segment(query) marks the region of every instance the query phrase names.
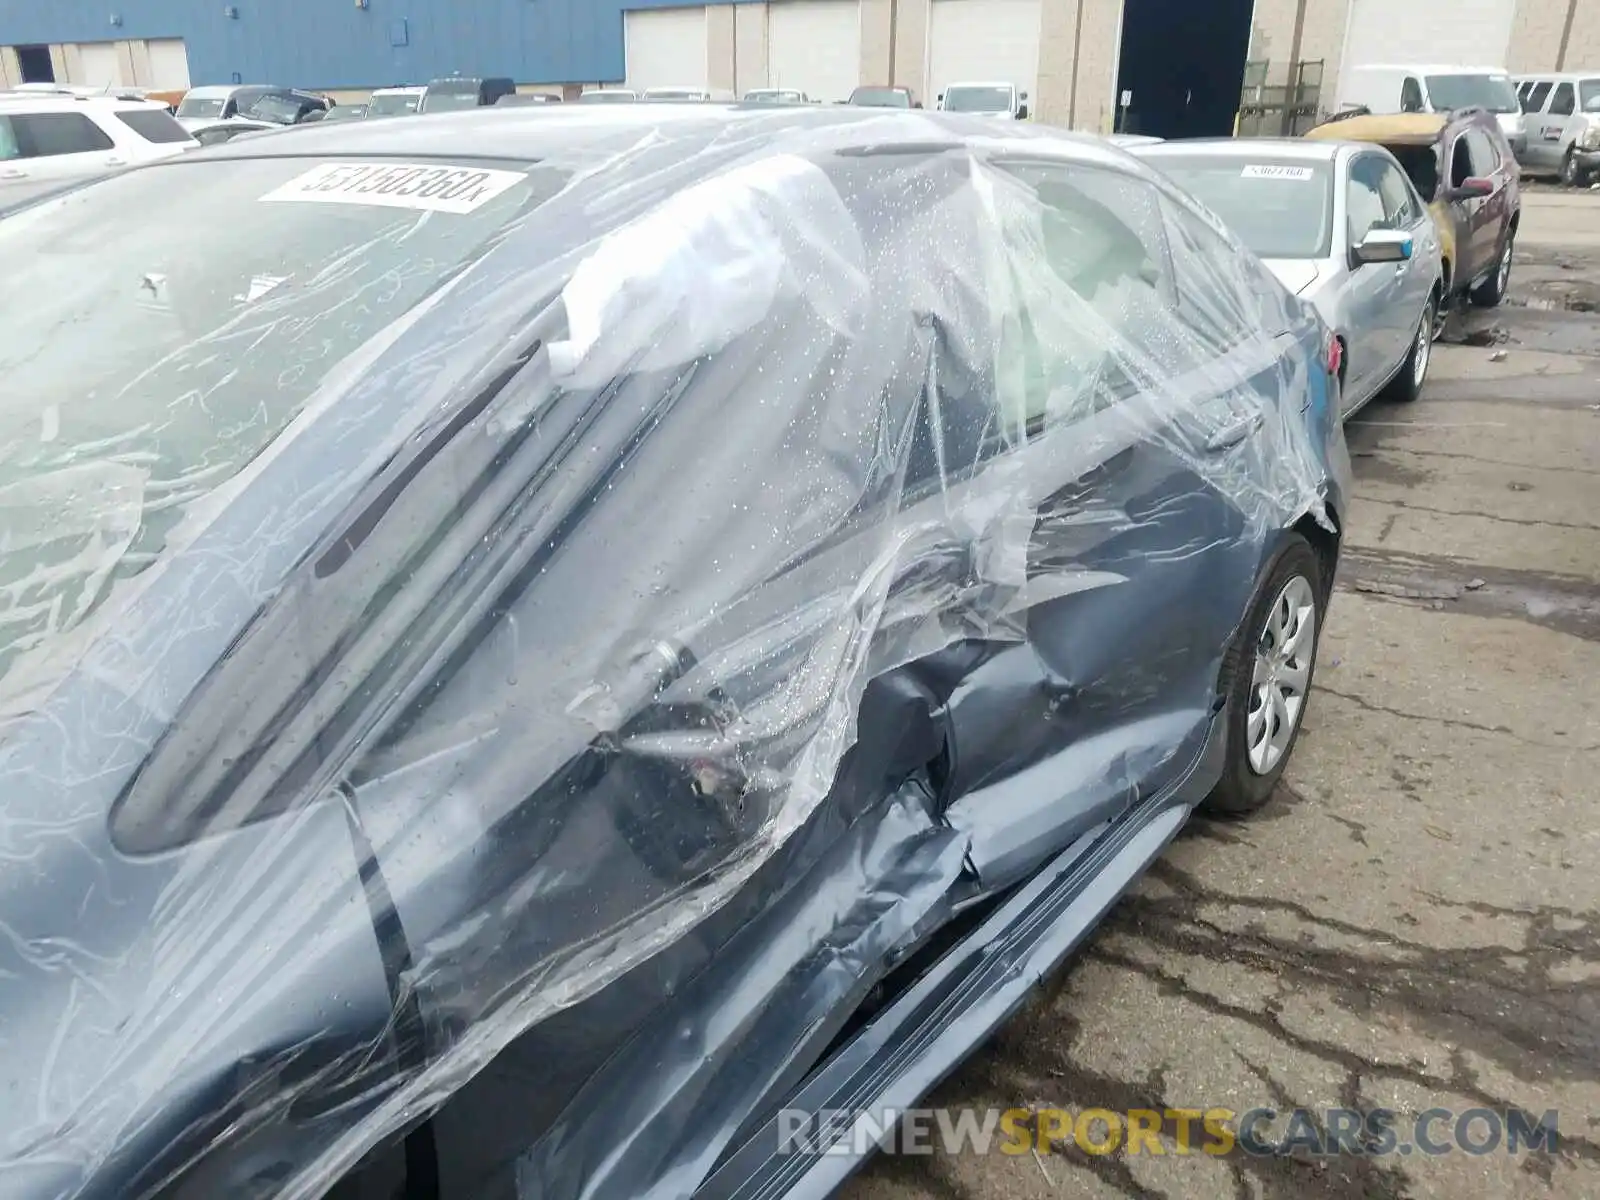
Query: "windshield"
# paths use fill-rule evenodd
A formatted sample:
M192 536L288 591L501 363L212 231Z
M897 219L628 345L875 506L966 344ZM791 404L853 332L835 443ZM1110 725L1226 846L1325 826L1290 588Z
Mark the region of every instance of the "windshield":
M422 100L418 111L427 112L438 112L474 108L480 106L480 92L476 89L469 91L447 90L437 90L430 88Z
M42 662L119 584L161 560L183 515L257 456L292 421L331 370L479 255L508 220L559 189L559 172L523 164L454 162L380 163L274 158L161 166L112 177L0 220L0 311L6 315L0 360L0 700L55 676Z
M177 117L192 118L212 118L221 116L225 103L225 98L199 98L189 95L180 102L176 112Z
M383 116L408 115L417 112L422 97L420 93L392 93L388 94L375 94L371 97L368 108L370 115Z
M851 94L850 104L861 106L894 107L905 108L911 107L909 94L902 89L886 88L858 88Z
M631 91L591 91L582 93L579 98L580 103L630 103L637 99Z
M647 99L678 100L697 100L703 98L705 93L696 90L663 88L665 89L650 89L645 94Z
M1228 157L1151 154L1146 159L1212 211L1259 257L1287 259L1321 258L1330 251L1332 192L1331 169L1325 162Z
M1427 87L1433 110L1442 112L1468 107L1482 107L1493 113L1519 113L1521 107L1509 77L1483 74L1427 75Z
M1008 87L952 87L945 92L944 107L946 111L957 112L1007 113L1013 110L1013 90Z
M797 91L775 90L755 90L745 94L745 100L749 102L762 103L782 103L801 100L801 94Z

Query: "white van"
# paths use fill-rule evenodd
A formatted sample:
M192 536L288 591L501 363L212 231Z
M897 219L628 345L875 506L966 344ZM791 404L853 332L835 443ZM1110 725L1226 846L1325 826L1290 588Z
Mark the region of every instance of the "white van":
M1402 64L1347 67L1342 73L1338 100L1339 108L1364 107L1374 113L1416 112L1445 113L1468 107L1482 107L1494 114L1519 161L1523 157L1527 142L1526 124L1511 77L1504 68L1483 66Z
M1529 174L1556 174L1569 186L1587 185L1600 169L1600 70L1587 72L1537 74L1519 78L1517 91L1528 122L1528 141L1526 155L1519 155L1519 163Z

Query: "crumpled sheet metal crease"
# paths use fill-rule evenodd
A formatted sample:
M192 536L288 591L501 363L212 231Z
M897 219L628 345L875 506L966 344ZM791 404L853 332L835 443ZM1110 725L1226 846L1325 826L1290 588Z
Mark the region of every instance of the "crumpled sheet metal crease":
M1322 513L1316 450L1288 416L1233 453L1214 449L1250 405L1191 405L1198 384L1244 393L1280 364L1270 313L1225 311L1229 257L1152 259L1125 234L1168 200L1158 177L1113 149L973 123L964 144L916 114L821 123L772 113L709 126L675 117L648 139L600 125L563 139L472 217L290 202L248 207L310 163L193 161L181 196L155 171L133 172L0 223L0 260L27 240L54 247L0 280L11 328L0 349L0 1034L0 1194L126 1197L213 1183L286 1198L316 1197L376 1145L411 1128L520 1038L698 937L758 889L802 925L778 932L770 952L887 955L919 936L958 872L966 838L888 788L853 836L879 838L799 898L762 873L824 809L859 741L857 711L872 680L963 643L1025 643L1041 603L1126 586L1118 570L1086 567L1074 548L1166 517L1081 503L1066 543L1039 553L1036 519L1067 462L1089 474L1142 445L1233 501L1229 519L1190 549L1227 542L1244 563L1298 512ZM683 987L702 1007L639 1015L669 1025L823 1009L850 992L849 972L771 974L725 928L726 963ZM615 1133L582 1096L520 1171L561 1195L586 1195L583 1164L637 1189L686 1169L661 1145L582 1145ZM704 1028L633 1102L659 1114L706 1083L691 1060L717 1040ZM150 213L158 187L171 217L109 224L106 254L68 239L77 212ZM1036 175L1060 145L1085 161L1082 190ZM247 211L260 236L206 226L199 205ZM246 1145L260 1176L208 1175L212 1157ZM1185 321L1157 303L1155 277L1175 280ZM1119 208L1118 179L1139 180L1135 209ZM298 258L273 238L315 235ZM160 346L130 377L140 337ZM66 492L71 521L46 520ZM873 910L896 887L904 907Z

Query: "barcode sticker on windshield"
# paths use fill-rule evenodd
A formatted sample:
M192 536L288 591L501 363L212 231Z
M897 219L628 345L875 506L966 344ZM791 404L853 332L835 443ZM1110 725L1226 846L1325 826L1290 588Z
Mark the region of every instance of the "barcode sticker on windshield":
M321 165L283 184L259 198L265 202L310 202L364 205L459 214L469 214L527 178L522 172L419 164L377 164L333 163Z
M1293 166L1257 164L1250 164L1243 167L1242 178L1275 179L1306 181L1314 178L1313 168Z

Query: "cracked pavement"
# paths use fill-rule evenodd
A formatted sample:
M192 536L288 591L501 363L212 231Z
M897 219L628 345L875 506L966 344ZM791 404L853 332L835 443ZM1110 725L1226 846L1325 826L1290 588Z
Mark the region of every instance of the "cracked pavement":
M1046 1156L880 1157L842 1193L851 1200L1021 1200L1028 1197L1600 1197L1600 550L1600 317L1582 306L1600 291L1600 193L1528 192L1509 303L1455 317L1421 400L1407 407L1375 402L1348 429L1358 486L1337 593L1320 649L1314 701L1283 788L1262 814L1242 824L1195 821L1047 988L929 1099L930 1105L1088 1108L1388 1107L1412 1116L1430 1107L1559 1110L1560 1154L1287 1158L1091 1155L1067 1145Z

